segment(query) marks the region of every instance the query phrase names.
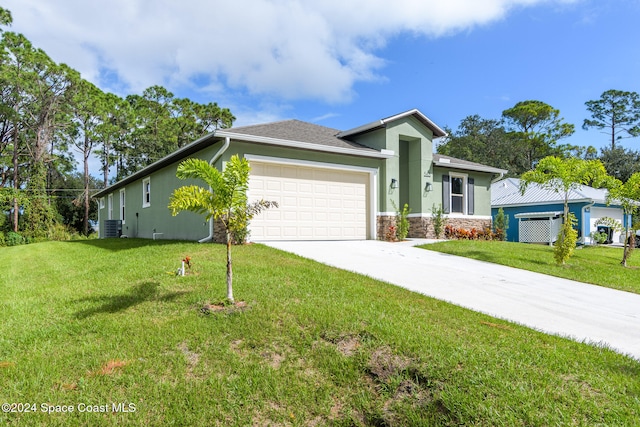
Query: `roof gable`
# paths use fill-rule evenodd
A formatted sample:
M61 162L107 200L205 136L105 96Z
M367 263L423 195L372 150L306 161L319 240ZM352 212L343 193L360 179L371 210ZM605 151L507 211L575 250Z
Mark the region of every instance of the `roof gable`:
M432 131L434 138L443 137L447 135L447 133L439 127L425 115L416 109L413 109L408 111L392 116L364 125L345 131L339 132L337 136L340 138L348 138L379 129L384 128L391 123L405 118L410 116L416 119L427 128Z

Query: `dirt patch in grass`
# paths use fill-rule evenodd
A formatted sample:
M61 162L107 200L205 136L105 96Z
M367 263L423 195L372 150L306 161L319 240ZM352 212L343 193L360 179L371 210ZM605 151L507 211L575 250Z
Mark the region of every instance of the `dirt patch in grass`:
M346 356L352 356L359 347L360 347L361 343L359 336L346 336L341 339L336 343L336 347L340 352Z
M283 355L279 353L270 351L266 351L261 353L261 357L268 363L268 365L274 369L278 369L283 361L287 358Z
M90 372L89 374L90 376L99 375L103 376L107 375L111 375L128 364L128 362L120 360L115 359L109 361L96 371Z
M397 354L388 345L375 349L371 354L365 369L366 375L363 380L372 382L372 389L377 396L380 410L366 414L367 422L374 425L405 425L409 420L403 418L408 408L413 408L408 412L412 412L417 409L424 410L431 408L439 412L445 411L446 407L441 408L442 404L437 397L438 392L443 388L443 383L428 377L419 361L413 358Z
M392 377L400 374L410 366L412 362L410 358L394 354L389 347L384 346L375 350L371 355L368 366L368 371L371 376L379 382L385 383Z
M486 321L481 321L480 323L483 325L499 329L506 330L511 330L512 328L506 325L503 325Z
M231 342L230 345L231 350L238 354L241 353L241 347L243 343L243 340L239 339Z
M564 375L560 378L567 384L571 386L577 387L580 394L586 398L593 398L598 396L602 394L602 392L594 387L586 381L582 380L577 377L573 375Z
M189 350L188 346L186 342L183 342L178 345L178 348L184 356L186 360L187 364L187 377L194 377L193 370L198 363L200 359L200 355L190 350Z
M333 344L339 352L346 356L353 356L366 340L372 339L365 331L360 333L346 333L335 335L328 333L322 335L323 340Z
M14 362L2 361L0 363L0 368L8 368L16 366Z
M200 309L200 313L207 315L214 313L232 314L245 311L251 308L245 301L239 301L233 304L211 303L207 303L203 305Z

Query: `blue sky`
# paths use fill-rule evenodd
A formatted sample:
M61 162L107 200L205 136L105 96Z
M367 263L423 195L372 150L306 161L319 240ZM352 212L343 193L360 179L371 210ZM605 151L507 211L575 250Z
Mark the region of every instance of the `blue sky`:
M231 109L240 125L295 118L345 130L417 107L441 127L457 128L462 118L473 114L498 119L502 111L528 99L540 100L558 108L567 122L575 124L577 133L563 142L579 145L607 146L608 138L596 130L582 131L581 126L588 113L583 104L609 89L640 91L640 0L399 0L392 2L377 0L226 0L114 0L99 3L82 0L4 0L1 5L14 13L13 31L21 32L56 61L67 63L104 90L124 95L139 92L155 83L166 87L179 97L187 97L199 102L214 102ZM622 146L640 150L640 138L624 140Z

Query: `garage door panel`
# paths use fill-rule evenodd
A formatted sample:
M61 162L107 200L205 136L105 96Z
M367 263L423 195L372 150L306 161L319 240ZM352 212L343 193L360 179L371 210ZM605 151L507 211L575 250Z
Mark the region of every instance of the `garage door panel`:
M298 219L298 214L295 212L289 211L285 211L282 216L281 219L285 221L297 221Z
M332 198L328 200L328 208L337 210L342 209L345 204L345 201L333 198Z
M266 190L269 191L279 192L282 191L282 184L284 184L280 181L270 179L266 181Z
M282 198L282 202L281 204L283 209L292 208L293 208L297 207L298 203L298 199L295 197L291 196L287 196Z
M284 219L283 216L286 215L286 212L279 211L276 209L271 209L264 212L263 213L264 217L269 221L280 221Z
M282 188L284 192L290 192L294 193L298 192L298 186L296 182L292 181L282 181Z
M248 195L252 201L261 199L278 201L280 207L267 210L254 218L250 226L252 240L290 240L363 239L367 238L369 177L367 173L302 166L268 164L252 161Z
M309 208L313 207L313 198L309 197L301 196L298 199L298 206L301 208Z

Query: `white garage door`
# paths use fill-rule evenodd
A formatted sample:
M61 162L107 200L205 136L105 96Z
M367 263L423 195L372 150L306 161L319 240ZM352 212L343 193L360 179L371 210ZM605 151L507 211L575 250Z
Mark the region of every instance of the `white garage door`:
M251 240L351 240L367 238L368 221L369 173L313 167L251 161L251 171L248 196L250 201L262 199L277 202L279 207L266 210L254 218L250 224Z

